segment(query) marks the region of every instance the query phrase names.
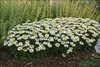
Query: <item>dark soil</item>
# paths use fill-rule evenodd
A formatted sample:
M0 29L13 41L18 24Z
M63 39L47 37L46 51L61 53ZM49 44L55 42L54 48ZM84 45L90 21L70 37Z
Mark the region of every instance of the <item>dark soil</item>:
M72 56L68 56L65 58L58 57L54 57L50 56L41 58L40 59L36 59L32 61L26 61L14 60L12 56L5 50L4 49L0 49L0 67L79 67L79 63L84 61L88 61L91 60L92 54L92 53L96 53L93 51L79 52L78 51L77 55Z

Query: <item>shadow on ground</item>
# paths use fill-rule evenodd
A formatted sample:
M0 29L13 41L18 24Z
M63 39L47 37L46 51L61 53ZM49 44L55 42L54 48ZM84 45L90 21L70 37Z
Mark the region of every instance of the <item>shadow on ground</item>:
M9 53L6 49L0 49L0 67L80 67L78 66L80 62L84 61L88 61L91 60L92 55L91 57L92 53L96 53L93 51L79 52L78 51L77 55L73 56L68 56L65 58L58 57L54 57L50 56L37 59L36 59L32 61L26 61L14 60L14 59Z

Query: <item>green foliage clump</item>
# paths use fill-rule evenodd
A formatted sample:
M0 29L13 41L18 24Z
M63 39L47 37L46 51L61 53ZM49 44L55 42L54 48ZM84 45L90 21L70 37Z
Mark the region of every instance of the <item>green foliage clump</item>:
M90 67L88 66L93 67L100 67L100 59L99 61L93 60L91 61L86 62L82 62L78 65L81 67Z

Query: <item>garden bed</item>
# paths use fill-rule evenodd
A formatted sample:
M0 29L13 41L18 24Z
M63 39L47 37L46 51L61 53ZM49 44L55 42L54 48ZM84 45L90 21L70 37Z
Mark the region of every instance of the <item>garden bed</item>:
M87 61L86 62L87 63L94 59L97 61L99 60L93 57L93 53L95 55L96 53L94 49L94 45L95 46L97 41L100 37L100 29L99 27L100 23L95 21L99 21L99 16L98 7L94 4L97 4L96 1L92 1L90 4L90 1L81 1L83 2L68 0L58 2L60 3L55 2L54 1L52 5L48 2L50 1L21 1L17 2L12 0L10 1L4 1L2 0L0 4L2 6L0 9L1 12L0 17L0 42L0 67L79 67L79 64L83 64L81 62ZM96 48L96 52L99 48L99 46L97 50ZM97 64L92 63L95 65ZM98 66L99 67L100 67L100 65ZM84 67L84 63L83 66Z
M96 52L90 50L88 51L81 52L77 52L77 54L72 56L67 56L66 58L56 57L50 56L37 59L30 61L26 61L16 60L10 55L8 51L2 50L0 52L0 58L1 56L0 61L0 67L16 67L14 66L19 67L72 67L70 66L74 67L78 67L80 62L86 61L90 61L92 58L92 54ZM2 54L3 51L5 54Z

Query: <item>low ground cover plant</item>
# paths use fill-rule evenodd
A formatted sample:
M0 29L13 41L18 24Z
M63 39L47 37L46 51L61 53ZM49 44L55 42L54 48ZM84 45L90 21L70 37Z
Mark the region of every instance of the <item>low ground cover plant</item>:
M78 18L66 17L63 17L59 18L51 19L53 18L47 18L43 20L38 21L34 21L33 23L26 22L26 23L19 24L13 28L13 29L9 31L6 40L4 42L4 46L6 46L14 56L15 58L20 59L33 59L41 57L50 55L51 56L61 56L66 57L66 55L73 53L79 49L81 50L84 49L89 48L90 45L90 48L95 45L95 43L99 37L100 35L100 31L99 24L100 26L99 22L93 21L95 20L86 19Z

